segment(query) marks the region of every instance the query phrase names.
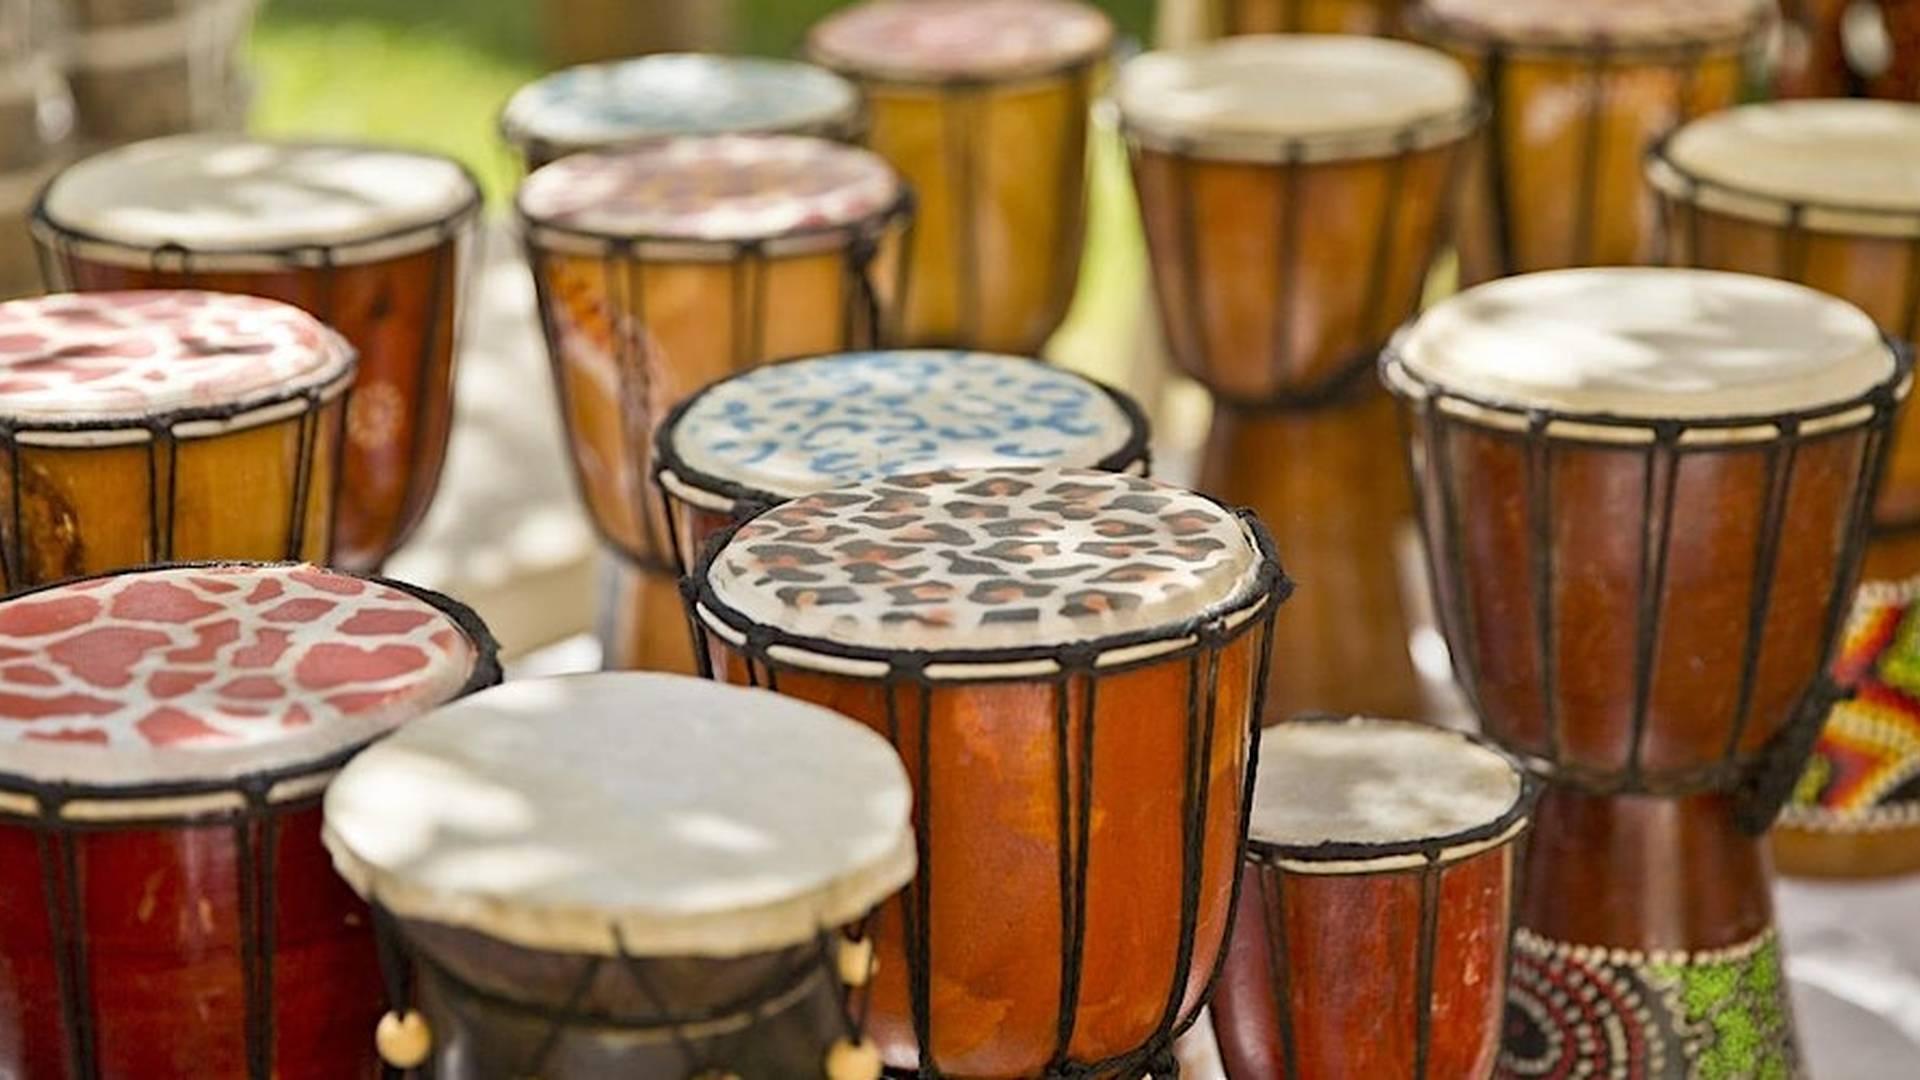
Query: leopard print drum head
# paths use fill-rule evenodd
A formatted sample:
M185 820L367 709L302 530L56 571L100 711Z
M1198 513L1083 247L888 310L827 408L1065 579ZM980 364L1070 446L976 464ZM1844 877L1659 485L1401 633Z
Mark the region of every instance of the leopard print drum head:
M1111 640L1177 638L1202 619L1251 617L1271 593L1278 569L1242 518L1203 496L1139 477L1085 470L1009 469L918 473L839 487L785 503L741 526L705 567L701 619L718 634L737 635L736 620L806 643L882 656L912 651L952 654L956 663L1009 649L1024 654Z
M158 568L80 580L0 601L0 772L32 782L129 790L168 784L230 781L310 765L350 750L455 697L491 660L491 646L467 611L441 598L308 565L213 564Z
M189 290L56 294L0 304L0 417L19 425L129 423L184 414L233 412L327 388L342 388L354 365L354 352L337 334L298 308L269 299Z
M1114 29L1098 8L1072 0L870 0L835 13L818 24L809 35L808 48L817 59L837 69L875 77L905 81L938 81L948 79L1011 79L1046 73L1097 58L1109 48Z
M916 861L908 777L892 746L867 728L830 710L770 692L663 674L621 672L516 681L463 700L397 732L350 762L327 792L325 838L340 871L363 895L400 917L460 927L532 949L594 955L732 957L791 947L861 918L912 878Z
M849 353L804 359L759 368L716 384L694 398L662 427L663 486L694 503L726 512L742 501L769 504L843 483L945 467L960 469L1042 465L1144 471L1147 434L1144 416L1130 398L1072 372L1029 358L963 351L917 350Z

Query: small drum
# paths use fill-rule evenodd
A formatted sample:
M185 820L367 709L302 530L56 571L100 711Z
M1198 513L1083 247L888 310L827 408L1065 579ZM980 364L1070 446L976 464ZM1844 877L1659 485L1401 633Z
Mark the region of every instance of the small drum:
M1796 101L1741 107L1694 121L1657 145L1648 158L1648 177L1664 202L1673 263L1773 275L1821 289L1859 305L1889 333L1910 342L1920 339L1920 105L1869 101ZM1891 530L1920 530L1920 414L1909 414L1901 423L1887 477L1876 502L1875 524ZM1920 559L1910 565L1880 568L1901 578L1920 571Z
M375 906L395 983L406 984L417 969L423 1013L391 1013L379 1030L383 1056L402 1069L426 1064L440 1080L762 1077L878 1080L881 1065L859 1028L873 971L868 914L913 877L915 858L907 774L888 743L843 716L790 698L664 674L610 673L516 682L441 710L361 755L344 770L326 796L326 842L342 875Z
M836 13L814 27L807 40L810 57L859 84L870 112L867 142L908 177L920 202L901 344L950 345L1035 355L1062 321L1075 290L1083 245L1089 104L1114 31L1104 14L1079 0L868 0Z
M650 484L653 425L675 402L719 379L774 359L868 346L889 335L906 270L904 251L912 213L910 194L886 162L865 150L799 136L712 136L675 139L619 151L575 154L534 172L519 190L518 206L577 478L597 529L656 607L673 607L672 548ZM688 672L683 646L645 663Z
M1347 34L1381 36L1398 34L1402 26L1401 14L1408 0L1200 0L1209 5L1212 24L1221 36L1281 33Z
M114 143L203 130L239 130L252 89L243 71L243 56L258 0L70 0L64 5L73 25L68 68L83 136L93 143Z
M1614 0L1571 4L1563 0L1426 0L1408 14L1417 35L1448 48L1473 68L1491 107L1484 143L1464 184L1459 237L1462 281L1471 284L1514 273L1574 266L1651 262L1658 256L1656 210L1642 182L1639 159L1648 141L1691 118L1731 106L1739 97L1773 7L1762 0Z
M325 559L355 357L346 342L301 310L272 300L189 290L55 295L0 304L0 525L0 571L7 592L68 577L177 558Z
M9 913L0 942L0 1076L371 1080L380 1073L368 1031L382 1011L378 956L366 907L332 874L321 840L320 792L340 766L363 746L432 707L499 679L492 640L470 610L417 588L295 564L222 564L150 568L55 586L0 601L0 649L8 691L0 696L0 910Z
M860 134L863 115L858 90L845 79L821 68L787 60L699 54L659 54L573 67L539 79L515 92L500 116L503 138L518 150L531 170L572 152L623 147L674 136L729 133L813 135L848 142Z
M1509 757L1465 734L1405 722L1357 719L1286 722L1263 732L1247 854L1230 948L1212 1008L1215 1033L1232 1080L1338 1077L1489 1077L1500 1041L1519 838L1527 828L1535 786Z
M1785 874L1825 877L1870 877L1920 871L1920 609L1913 603L1920 594L1920 578L1900 583L1869 583L1860 590L1834 666L1833 677L1847 697L1830 709L1807 767L1772 832L1773 860Z
M703 658L719 677L834 706L888 736L915 779L920 872L914 887L879 913L871 1028L888 1066L930 1075L985 1077L1170 1075L1172 1039L1194 1021L1222 957L1249 797L1251 739L1268 670L1266 636L1289 587L1258 522L1197 495L1137 477L1083 470L1013 469L921 473L847 485L790 501L720 535L694 574L693 612Z
M421 153L363 147L258 141L235 136L181 136L119 148L76 163L54 180L33 211L50 285L84 290L186 286L267 296L309 309L354 344L361 358L342 462L334 561L354 569L377 568L420 522L435 492L451 426L458 294L482 199L472 176L452 160Z

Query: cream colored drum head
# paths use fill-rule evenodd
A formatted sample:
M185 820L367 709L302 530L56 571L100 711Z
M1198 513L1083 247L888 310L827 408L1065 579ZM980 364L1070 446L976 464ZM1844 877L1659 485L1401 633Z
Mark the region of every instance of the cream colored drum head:
M727 957L771 951L812 941L819 932L856 921L912 879L915 856L908 777L887 741L851 719L796 699L687 677L623 672L509 682L427 716L357 757L327 790L324 838L342 875L363 895L401 917L468 929L524 947L567 953Z
M1387 39L1339 35L1256 35L1236 37L1192 48L1145 54L1125 64L1113 92L1129 134L1160 144L1177 144L1207 156L1270 158L1277 144L1291 145L1308 158L1375 156L1462 138L1478 121L1472 81L1463 65L1436 50Z
M1750 105L1708 115L1691 122L1672 135L1649 165L1649 178L1662 192L1712 211L1771 224L1788 225L1799 207L1798 224L1809 229L1903 238L1920 237L1920 104L1866 100L1799 100Z
M1443 33L1467 36L1490 43L1573 47L1600 51L1610 46L1685 47L1736 40L1758 31L1774 8L1767 0L1422 0L1421 14L1442 23Z
M1847 302L1796 284L1758 276L1698 270L1643 268L1595 268L1528 274L1482 284L1435 306L1398 334L1389 349L1388 380L1398 379L1394 367L1442 393L1456 394L1519 411L1538 409L1564 414L1678 421L1812 412L1863 397L1896 374L1895 356L1867 315Z

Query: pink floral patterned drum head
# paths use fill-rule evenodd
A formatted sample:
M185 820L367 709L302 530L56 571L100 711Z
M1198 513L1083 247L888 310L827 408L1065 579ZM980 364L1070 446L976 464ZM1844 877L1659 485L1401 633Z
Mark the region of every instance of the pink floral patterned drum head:
M1106 50L1112 38L1112 23L1096 8L1076 0L872 0L846 9L818 24L808 43L816 57L829 65L866 74L912 78L1012 76L1041 72L1093 57Z
M303 565L232 565L157 569L88 579L0 603L0 770L40 780L109 785L223 779L316 761L364 742L457 695L473 673L479 650L465 631L437 606L388 584Z
M190 290L58 294L0 303L0 416L18 422L67 422L137 420L199 409L218 410L284 400L340 380L352 370L353 352L334 332L300 309L269 299Z
M1565 0L1426 0L1427 11L1453 26L1517 44L1536 43L1591 45L1597 49L1609 44L1676 44L1708 42L1740 37L1758 30L1772 5L1761 0L1612 0L1584 3Z

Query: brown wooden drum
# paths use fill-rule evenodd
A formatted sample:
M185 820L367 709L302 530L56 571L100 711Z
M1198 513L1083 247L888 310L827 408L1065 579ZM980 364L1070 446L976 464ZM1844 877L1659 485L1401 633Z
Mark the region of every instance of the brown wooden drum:
M333 873L321 844L320 791L360 748L436 705L499 680L492 639L471 612L451 600L408 586L295 564L204 563L150 568L53 586L0 601L0 645L8 691L1 695L0 885L0 1075L75 1080L116 1077L370 1080L380 1074L370 1032L382 1009L379 963L367 909Z
M261 141L237 136L201 135L150 140L103 153L70 166L52 182L33 211L48 285L82 290L189 287L272 297L309 310L352 342L361 358L344 444L333 562L355 569L373 569L402 544L424 515L437 486L450 430L461 270L473 239L481 198L471 174L449 158L373 147Z
M606 1077L879 1080L879 1053L860 1030L874 973L870 913L912 879L915 862L908 775L888 742L844 716L786 697L678 676L623 672L513 682L438 711L355 758L327 792L325 840L342 874L375 906L395 1000L418 999L424 1012L393 1011L381 1024L381 1052L395 1067L422 1067L441 1080L599 1080Z
M566 68L520 88L508 102L499 118L502 135L532 170L570 153L624 147L681 135L740 134L798 134L851 142L865 127L859 90L838 75L813 65L769 58L684 53L651 55Z
M1280 33L1351 34L1381 36L1398 34L1402 27L1401 13L1408 0L1207 0L1211 5L1211 22L1217 34L1225 36Z
M1648 263L1659 256L1656 210L1641 181L1640 156L1649 140L1691 118L1730 106L1739 98L1773 6L1760 0L1619 0L1575 4L1558 0L1426 0L1408 14L1415 35L1445 47L1472 67L1491 108L1483 142L1463 189L1459 238L1462 282L1470 284L1509 274L1573 266Z
M325 559L330 548L331 521L354 357L351 347L308 314L278 301L190 290L55 295L0 304L0 574L7 592L68 577L173 559Z
M1212 1008L1214 1027L1231 1080L1287 1080L1336 1077L1477 1080L1491 1074L1499 1050L1519 840L1527 827L1536 787L1511 758L1467 735L1399 720L1300 720L1269 727L1262 735L1249 841L1232 942Z
M1845 28L1848 9L1855 6L1853 0L1781 0L1780 32L1771 70L1774 95L1785 98L1826 98L1847 96L1860 81L1850 68Z
M835 13L812 29L807 46L811 58L859 84L869 110L868 145L892 162L912 184L920 205L899 344L956 346L1035 355L1062 321L1075 291L1083 245L1089 105L1114 32L1101 11L1079 0L868 0Z
M693 671L673 576L671 542L650 485L653 426L675 402L719 379L770 361L812 353L869 347L893 335L913 202L897 175L880 157L857 148L800 136L708 136L675 139L624 150L575 154L535 171L520 188L517 204L575 469L584 499L604 541L624 562L619 612L672 631L643 637L644 654L623 658L639 667Z
M1265 634L1289 587L1256 520L1184 491L1126 475L1078 470L1021 469L922 473L845 486L787 502L724 534L696 571L693 609L705 656L718 676L832 706L888 735L914 778L920 871L914 887L879 912L871 1029L889 1067L932 1075L987 1077L1169 1075L1172 1039L1195 1019L1224 950L1250 793L1251 741L1267 671Z

